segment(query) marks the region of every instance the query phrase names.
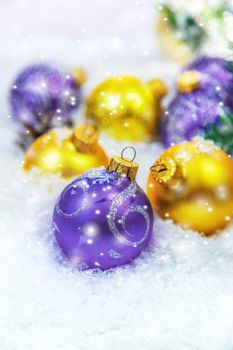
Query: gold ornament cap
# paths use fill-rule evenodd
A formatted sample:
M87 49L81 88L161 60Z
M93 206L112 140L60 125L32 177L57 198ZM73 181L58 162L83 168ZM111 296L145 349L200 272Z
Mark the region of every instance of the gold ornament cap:
M75 146L77 150L83 153L92 153L95 149L97 145L98 141L98 135L96 127L90 124L85 124L75 127L71 136L71 140Z
M132 147L126 147L122 150L121 155L121 157L115 156L112 157L110 161L108 168L109 171L112 172L116 171L120 177L122 176L126 176L133 180L137 177L136 176L138 169L138 163L134 162L134 160L136 156L136 152L134 148ZM128 149L132 149L134 153L132 159L124 158L124 152Z
M201 76L200 78L200 73L195 70L192 70L184 72L178 77L177 83L177 87L180 93L188 93L194 91L199 88L200 84Z
M172 186L176 185L183 177L183 173L182 168L173 158L167 157L160 157L156 162L150 169L154 180L161 184L161 185Z
M87 74L85 70L84 71L83 67L76 67L72 69L71 74L76 84L81 86L82 85L87 81Z
M152 80L151 80L147 83L151 90L154 96L159 99L162 99L168 92L167 86L165 84L161 79L157 78Z

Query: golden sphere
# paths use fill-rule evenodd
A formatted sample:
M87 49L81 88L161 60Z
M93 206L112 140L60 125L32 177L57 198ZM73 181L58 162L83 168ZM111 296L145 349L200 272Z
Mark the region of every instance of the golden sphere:
M39 137L27 150L23 164L23 170L28 171L35 167L40 169L43 173L59 173L64 178L69 178L77 176L92 168L108 165L108 158L104 150L97 142L97 138L92 126L82 125L72 130L67 128L55 129L48 132Z
M94 121L100 130L107 131L113 137L119 140L142 141L149 140L157 131L158 118L161 112L160 103L162 97L166 94L167 90L163 82L159 79L153 80L146 84L141 81L137 78L130 76L117 76L108 79L99 84L91 93L87 99L86 104L86 110L85 115L87 119Z
M155 212L165 219L171 219L182 227L198 231L206 235L210 235L227 226L233 215L233 161L228 157L226 153L207 141L195 141L191 142L185 142L170 148L163 153L151 168L151 171L148 178L147 189L148 195Z

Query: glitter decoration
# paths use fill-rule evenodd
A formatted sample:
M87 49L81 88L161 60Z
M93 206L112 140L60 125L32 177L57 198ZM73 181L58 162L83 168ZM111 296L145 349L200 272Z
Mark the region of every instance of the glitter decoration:
M116 226L115 221L117 214L118 208L129 198L135 195L138 189L138 187L135 181L132 181L128 188L127 188L121 193L115 196L113 200L108 217L108 223L111 231L115 236L115 237L121 241L125 244L136 247L140 245L146 239L149 232L150 225L150 221L149 216L146 210L144 210L142 206L129 206L124 212L122 216L121 223L124 230L124 236L122 236ZM127 239L125 233L127 233L126 224L126 220L129 213L135 213L141 213L145 220L146 224L145 232L143 233L142 238L137 241L133 241L129 239ZM127 235L130 237L130 234Z
M60 196L57 202L56 207L56 212L60 215L64 217L69 218L77 216L85 207L87 202L87 184L84 180L80 179L79 181L75 181L64 190ZM77 192L77 189L81 189L82 191L80 203L80 205L78 208L72 209L69 212L65 212L62 208L62 203L67 200L72 202L73 196L74 198Z
M109 249L108 253L110 257L115 258L113 259L117 259L121 257L121 255L119 253L112 249Z
M148 244L152 235L153 219L152 209L148 199L136 182L131 180L127 177L119 177L118 172L110 172L104 168L98 168L90 171L79 177L63 191L58 200L54 211L53 220L53 231L57 242L63 254L76 266L85 264L88 268L98 268L103 270L108 269L128 263L139 255Z
M28 139L34 139L48 130L53 127L64 125L71 126L73 122L72 117L73 112L79 107L81 100L81 86L71 74L63 72L51 65L42 63L44 64L35 64L25 68L16 78L12 85L10 92L10 103L13 120L18 123L22 143L28 143Z
M185 71L195 71L199 73L200 77L200 82L198 87L192 91L188 93L178 91L175 97L161 119L161 129L162 139L165 146L169 147L182 141L187 140L191 140L196 136L201 136L205 138L206 130L218 123L220 116L224 113L233 113L233 101L232 97L233 85L233 72L231 63L221 58L209 57L201 57L185 68ZM223 144L222 148L225 149Z
M113 176L115 175L109 172L103 167L101 168L88 171L85 173L85 177L92 181L90 182L95 185L96 184L100 184L109 183L113 181L115 177Z

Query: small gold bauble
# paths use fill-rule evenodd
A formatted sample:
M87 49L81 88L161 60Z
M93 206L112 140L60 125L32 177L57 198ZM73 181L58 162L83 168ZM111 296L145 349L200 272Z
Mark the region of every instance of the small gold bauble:
M215 146L211 143L204 141L194 141L192 142L185 142L170 148L164 152L152 167L148 178L147 191L150 200L155 211L163 218L172 220L183 227L198 231L206 235L210 235L227 226L233 215L233 161L228 157L226 153Z
M98 143L98 135L95 128L89 125L80 125L72 130L67 128L57 129L48 132L41 136L31 145L26 153L23 165L23 170L28 171L35 167L40 169L43 173L60 173L63 178L69 178L77 176L90 169L101 166L107 166L108 162L108 158L104 150Z
M85 115L88 120L94 121L100 130L108 132L113 137L119 140L142 141L148 140L154 136L157 131L158 118L161 112L161 108L160 103L162 98L167 92L165 85L160 79L156 79L146 84L141 81L137 78L130 76L117 76L108 79L99 84L91 93L87 99Z

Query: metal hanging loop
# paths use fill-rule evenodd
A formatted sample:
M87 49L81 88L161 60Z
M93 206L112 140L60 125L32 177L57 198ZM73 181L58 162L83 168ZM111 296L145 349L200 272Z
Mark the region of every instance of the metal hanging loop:
M127 146L123 148L121 154L121 158L124 160L129 160L126 158L124 158L124 153L127 149L131 149L133 152L133 158L129 161L132 162L135 160L136 156L136 151L134 147L130 146Z

